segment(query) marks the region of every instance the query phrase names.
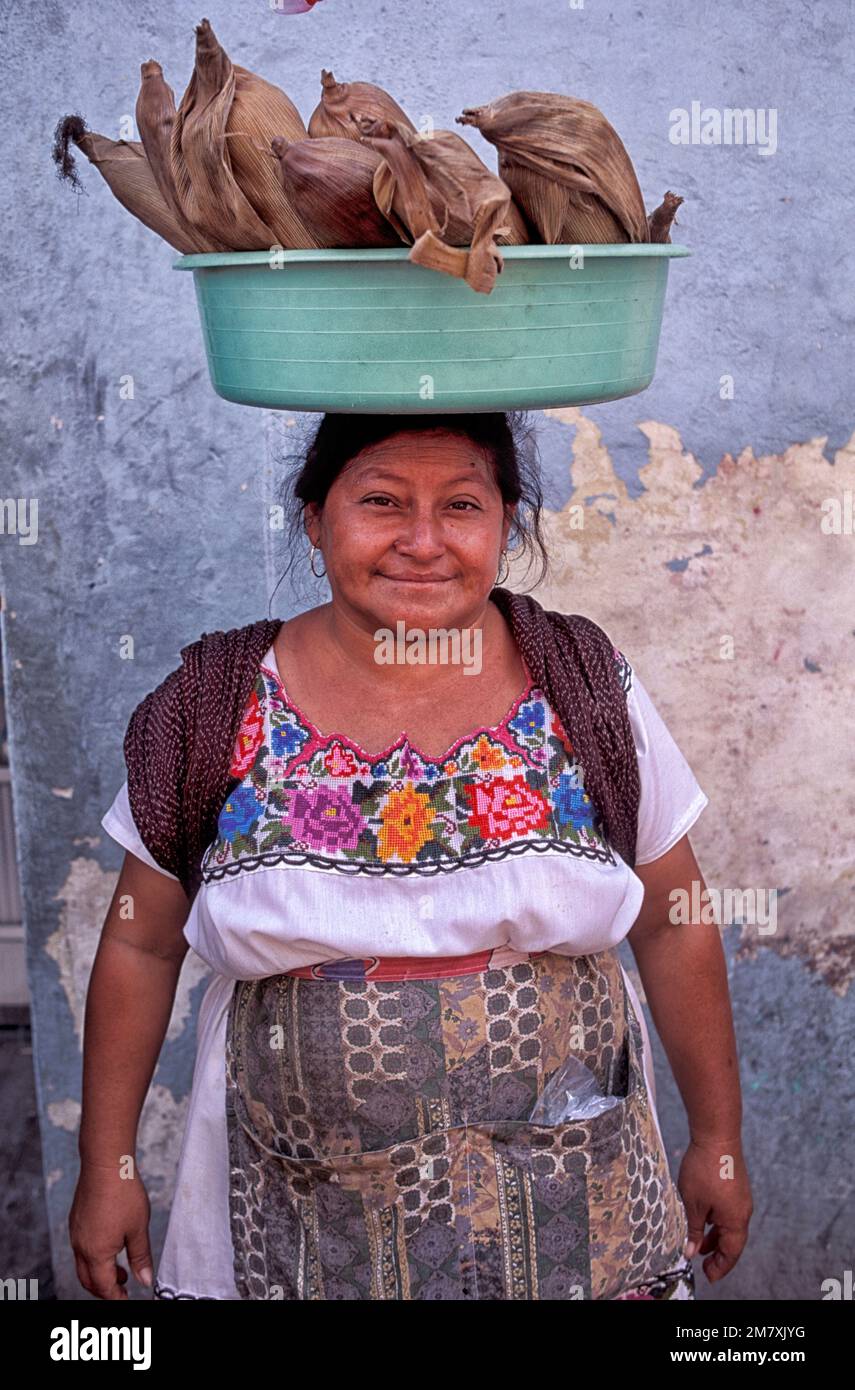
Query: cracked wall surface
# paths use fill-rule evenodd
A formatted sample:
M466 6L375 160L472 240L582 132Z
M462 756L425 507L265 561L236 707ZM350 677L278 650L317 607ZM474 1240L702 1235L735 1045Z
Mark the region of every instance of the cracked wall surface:
M679 0L621 9L520 0L510 8L436 0L358 0L329 0L306 17L277 17L265 2L215 0L205 13L237 61L281 83L306 117L316 104L320 69L387 84L406 108L447 128L462 108L518 88L569 92L598 103L628 143L648 209L671 187L685 198L674 235L694 253L671 266L656 379L641 397L538 416L553 573L538 598L598 620L632 660L711 800L691 836L709 884L778 889L778 930L768 937L743 924L723 927L743 1077L746 1143L757 1211L746 1255L714 1292L698 1274L702 1298L817 1298L820 1281L851 1267L854 1243L851 1165L853 1020L851 687L853 630L852 533L820 530L822 502L854 489L849 298L840 292L848 222L817 214L817 188L844 189L854 131L844 61L847 20L834 0L751 6L734 26L725 10L704 12L703 27ZM120 207L82 158L83 197L57 184L48 151L57 118L77 109L94 129L113 134L134 107L140 61L157 56L179 96L189 76L193 27L202 15L191 3L43 4L3 12L10 195L0 212L12 317L0 361L0 495L39 499L40 540L27 546L0 535L0 620L48 1208L58 1297L81 1297L66 1234L76 1174L85 983L122 854L99 825L123 778L122 739L130 712L200 633L293 612L298 600L279 579L285 562L265 523L294 421L222 402L210 389L190 277L173 273L171 251ZM141 1124L139 1158L152 1201L152 1242L156 1254L164 1231L192 1073L203 970L189 955ZM779 109L779 150L764 160L755 150L673 146L667 113L694 100ZM686 1141L685 1115L656 1037L659 1110L675 1171ZM767 63L769 23L775 23L775 63ZM494 152L463 131L493 169Z
M562 510L548 512L546 529L553 573L537 595L547 607L583 612L606 628L640 674L712 803L693 830L709 887L778 890L775 931L762 934L749 922L741 930L740 959L766 946L785 956L795 954L841 996L849 989L855 964L855 791L849 730L855 652L853 535L833 531L836 503L843 523L847 492L855 496L855 434L828 459L825 436L793 445L781 454L724 456L716 473L706 478L674 426L647 420L639 421L648 460L637 471L645 491L633 498L614 468L599 431L582 410L546 412L576 430L572 442L572 497Z

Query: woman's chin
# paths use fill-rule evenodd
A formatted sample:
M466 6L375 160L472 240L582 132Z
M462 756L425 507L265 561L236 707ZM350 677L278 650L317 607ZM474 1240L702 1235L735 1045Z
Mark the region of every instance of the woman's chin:
M395 630L397 623L402 622L407 626L423 628L458 627L471 620L473 605L471 598L467 601L456 581L412 582L389 580L382 578L375 589L373 609L378 619L377 625Z

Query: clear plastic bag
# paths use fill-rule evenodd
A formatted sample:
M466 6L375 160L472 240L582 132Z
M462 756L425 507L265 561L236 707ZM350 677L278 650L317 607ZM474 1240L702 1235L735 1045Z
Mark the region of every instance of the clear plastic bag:
M553 1074L536 1103L529 1118L531 1123L550 1125L556 1125L575 1119L582 1120L592 1118L617 1105L621 1098L615 1095L606 1095L600 1089L593 1073L579 1058L571 1055Z

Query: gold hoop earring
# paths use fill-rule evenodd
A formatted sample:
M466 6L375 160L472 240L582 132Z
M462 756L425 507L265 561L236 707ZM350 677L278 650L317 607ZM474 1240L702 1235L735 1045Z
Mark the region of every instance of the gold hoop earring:
M497 573L495 584L496 586L500 586L508 579L510 572L510 567L507 560L507 550L503 550L501 554L502 561L505 565L506 572L503 577L500 573Z
M319 575L315 568L314 561L317 548L313 545L311 546L310 565L311 572L318 579L325 577L326 573L325 568Z

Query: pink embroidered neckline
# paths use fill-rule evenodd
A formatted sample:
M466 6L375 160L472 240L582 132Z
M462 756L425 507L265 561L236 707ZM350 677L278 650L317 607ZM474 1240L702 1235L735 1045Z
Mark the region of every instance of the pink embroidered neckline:
M508 737L506 730L509 723L534 690L533 678L526 668L527 680L525 688L514 700L503 718L494 726L481 726L460 737L440 756L430 756L410 740L405 730L391 743L380 752L369 752L348 736L336 731L328 733L321 731L288 694L278 670L278 666L274 669L264 660L260 666L275 682L285 703L311 732L314 740L322 744L335 740L356 751L364 762L373 763L380 761L397 749L407 747L425 763L439 765L448 761L463 744L471 742L481 735L491 735L505 741Z

